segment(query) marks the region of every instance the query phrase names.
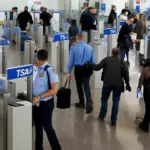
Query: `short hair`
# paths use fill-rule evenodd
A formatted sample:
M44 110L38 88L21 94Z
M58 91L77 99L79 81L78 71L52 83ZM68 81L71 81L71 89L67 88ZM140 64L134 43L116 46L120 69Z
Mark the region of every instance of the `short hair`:
M123 14L127 12L126 8L125 10L124 8L121 13Z
M44 61L48 59L48 51L44 49L42 49L38 51L37 56L38 60Z
M93 7L89 7L88 10L89 11L93 9Z
M82 38L84 37L82 32L81 32L77 34L77 37Z
M133 19L134 19L134 16L130 15L128 16L128 20Z
M113 48L112 53L113 56L118 56L120 52L120 49L118 48Z
M140 21L142 19L142 15L143 16L145 15L141 13L139 16Z

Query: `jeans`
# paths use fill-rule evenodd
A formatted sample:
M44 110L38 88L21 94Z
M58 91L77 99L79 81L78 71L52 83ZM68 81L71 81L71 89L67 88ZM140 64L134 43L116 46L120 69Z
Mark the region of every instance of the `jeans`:
M54 101L52 98L51 100L44 102L40 102L40 106L39 107L35 106L33 106L33 115L35 126L35 131L36 135L35 142L35 150L43 150L43 127L47 135L49 142L51 146L52 150L61 150L61 147L58 140L55 132L52 125L52 114L54 107Z
M129 50L127 50L124 48L120 48L120 57L123 61L125 59L125 55L127 57L127 61L129 61Z
M111 120L114 124L115 122L116 124L117 118L119 107L119 105L121 93L121 89L114 86L105 85L104 83L102 91L101 105L100 116L99 115L100 119L104 119L106 117L108 104L108 100L111 92L113 92L113 104L112 109Z
M85 92L86 100L87 98L87 103L86 103L87 105L92 103L91 93L90 84L90 76L84 76L82 70L81 71L80 67L75 67L75 77L77 88L77 90L79 98L79 103L84 104L85 104L84 96L84 92Z

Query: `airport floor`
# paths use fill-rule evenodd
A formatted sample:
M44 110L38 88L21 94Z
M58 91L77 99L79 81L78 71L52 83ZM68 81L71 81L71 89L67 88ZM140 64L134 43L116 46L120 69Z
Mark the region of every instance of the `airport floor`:
M99 121L98 117L100 109L101 89L92 89L92 94L94 105L94 110L92 114L88 115L85 114L85 110L75 108L75 102L78 102L78 98L76 88L75 81L74 77L71 83L72 95L72 105L70 109L64 110L60 110L56 108L53 115L53 124L58 136L63 150L150 150L150 134L144 133L137 128L139 123L135 118L143 114L140 108L139 100L136 99L136 89L140 73L140 69L138 63L138 54L134 51L130 51L130 75L131 81L132 91L131 93L127 92L123 93L121 97L120 105L120 109L118 117L118 120L116 128L110 126L110 120L112 101L111 96L109 100L108 114L105 122ZM20 65L20 61L22 60L23 56L20 55L20 52L13 50L9 50L8 61L9 66ZM44 150L51 150L47 139L45 134L44 143ZM61 74L60 79L60 85L65 81L66 75ZM102 88L102 83L99 78L99 82ZM105 56L103 55L101 59Z

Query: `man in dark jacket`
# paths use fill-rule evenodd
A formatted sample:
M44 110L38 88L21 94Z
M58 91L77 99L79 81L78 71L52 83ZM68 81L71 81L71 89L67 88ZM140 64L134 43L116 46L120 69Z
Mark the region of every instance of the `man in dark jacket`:
M117 18L116 7L117 6L112 6L112 9L109 15L108 19L108 23L112 28L114 24L114 20L115 22Z
M50 23L52 16L48 13L46 12L44 7L42 7L40 8L41 12L40 17L41 22L43 25L43 33L45 36L45 28L46 26L50 26L52 24Z
M19 22L19 26L23 32L24 30L25 32L28 22L31 24L33 24L32 16L31 15L28 11L28 6L25 6L24 8L24 12L20 13L18 16L17 21Z
M134 21L134 17L132 16L128 16L128 19L126 23L121 27L118 38L118 45L120 49L120 56L123 61L125 57L126 54L127 59L127 63L130 64L129 61L129 50L132 46L133 48L133 42L132 42L130 34L131 34L132 30L131 25L132 25Z
M119 58L119 50L118 48L114 48L112 51L112 55L113 56L104 58L99 64L95 65L93 65L93 70L98 71L102 69L103 69L103 77L102 79L104 84L103 84L101 104L101 111L99 116L100 120L102 120L103 121L106 116L107 110L108 100L111 92L113 92L113 102L112 113L111 118L112 126L115 126L117 121L117 117L119 106L119 104L121 93L124 89L124 79L126 84L126 89L131 92L131 88L129 82L129 72L126 63Z
M94 30L94 28L95 30L94 25L96 25L96 21L93 14L94 14L94 9L91 7L89 7L87 12L83 13L80 20L81 27L82 31L84 31L88 33L88 44L90 41L90 30Z

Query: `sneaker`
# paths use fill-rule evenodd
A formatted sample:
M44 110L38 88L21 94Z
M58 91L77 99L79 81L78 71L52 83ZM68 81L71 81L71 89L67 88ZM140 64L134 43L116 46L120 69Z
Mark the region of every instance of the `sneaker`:
M88 114L92 113L93 109L93 105L92 104L88 104L86 107L86 114Z
M85 108L85 104L79 103L75 103L75 107L80 108Z

